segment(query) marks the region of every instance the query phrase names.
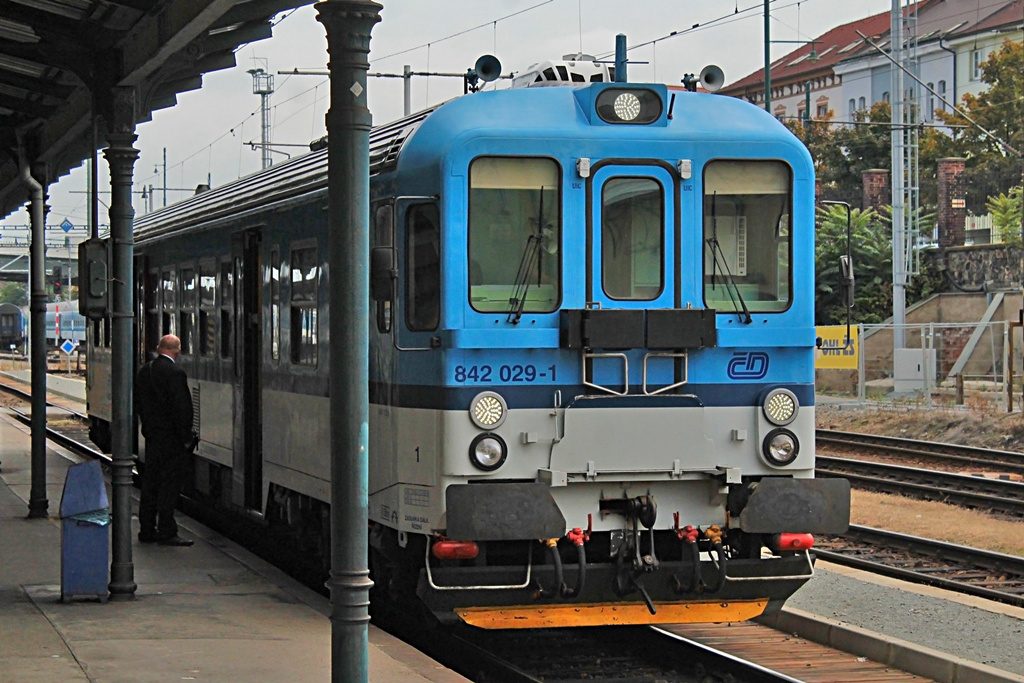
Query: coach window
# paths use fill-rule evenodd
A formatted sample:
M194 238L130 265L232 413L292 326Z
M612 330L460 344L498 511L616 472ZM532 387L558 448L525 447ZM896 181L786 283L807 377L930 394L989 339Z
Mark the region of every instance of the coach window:
M171 270L165 270L162 274L161 282L162 302L162 315L161 334L164 335L177 333L175 321L177 309L176 282L175 271Z
M234 276L230 259L226 259L220 262L220 303L221 307L220 312L221 323L220 328L220 358L229 359L233 354L233 322L232 313L234 286Z
M602 281L605 292L610 298L624 300L651 300L657 298L663 289L664 223L664 194L661 184L651 178L613 178L604 183L602 191L601 236Z
M155 353L161 333L162 325L158 297L158 284L160 280L159 273L156 269L147 271L145 287L145 295L146 317L144 351L143 357L149 357L145 354Z
M271 308L271 350L272 360L276 362L280 360L280 330L281 324L280 295L280 254L278 248L271 251L269 278L270 282Z
M791 175L788 165L778 161L713 161L704 170L704 229L703 233L704 271L704 296L707 306L722 312L741 312L745 309L754 312L778 312L786 310L790 303L791 268L790 226L791 218Z
M511 158L483 157L473 161L470 170L468 249L469 294L471 307L480 312L509 312L510 300L517 295L526 297L521 312L532 313L555 311L561 298L559 249L561 237L560 194L560 169L553 160L540 158Z
M315 365L317 361L318 339L318 279L319 271L316 247L291 250L290 332L291 362L298 364Z
M394 206L390 203L377 205L374 211L374 225L371 243L371 247L393 247L394 217ZM392 323L392 300L375 301L375 316L377 331L382 334L386 334L391 331Z
M196 277L194 268L182 268L180 278L180 288L179 335L181 343L181 353L187 355L193 353L195 329L196 283Z
M212 262L204 262L200 264L199 287L199 326L196 334L198 338L199 354L205 357L215 356L216 343L216 264Z
M436 205L425 204L410 207L407 213L406 268L406 324L411 331L428 331L436 329L439 323L440 301L440 238L439 213Z

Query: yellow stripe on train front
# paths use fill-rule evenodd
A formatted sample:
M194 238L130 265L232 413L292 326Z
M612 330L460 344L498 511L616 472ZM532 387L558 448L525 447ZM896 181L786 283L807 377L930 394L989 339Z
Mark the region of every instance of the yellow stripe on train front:
M544 606L469 607L455 609L456 614L468 624L486 629L547 628L610 625L626 625L744 621L762 615L767 605L767 600L719 602L655 603L657 613L652 615L644 604L602 603Z

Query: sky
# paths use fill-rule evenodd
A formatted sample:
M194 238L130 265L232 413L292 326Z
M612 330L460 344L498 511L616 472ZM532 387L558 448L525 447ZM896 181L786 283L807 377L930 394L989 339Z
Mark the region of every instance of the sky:
M463 73L483 54L493 54L501 61L503 74L523 71L534 63L581 51L604 59L613 57L616 33L627 35L629 81L678 84L685 73L696 73L711 63L723 68L727 84L763 67L763 2L759 0L551 0L383 0L382 18L371 34L370 73L400 74L407 63L413 71ZM261 152L247 143L261 140L260 97L254 93L250 69L261 68L274 76L274 91L270 98L272 158L276 163L305 151L303 146L325 134L324 118L329 99L327 76L279 74L296 70L327 70L326 36L312 5L277 16L272 38L239 47L234 68L204 75L202 89L179 95L177 106L154 112L152 120L137 126L139 159L134 168L133 200L137 216L162 206L165 186L168 204L188 197L199 183L222 184L261 169ZM838 25L891 9L891 0L771 0L770 25L772 41L807 41ZM65 218L77 227L87 224L87 174L83 165L50 187L48 226L57 227ZM403 115L403 84L400 78L371 77L366 85L374 124L387 123ZM411 107L413 111L462 95L462 78L413 77ZM23 208L0 222L0 235L20 234L30 220ZM109 196L109 172L100 153L100 226L108 223L104 202ZM772 43L772 60L800 47L794 43ZM486 87L509 87L507 79ZM166 153L166 186L164 181L164 149Z

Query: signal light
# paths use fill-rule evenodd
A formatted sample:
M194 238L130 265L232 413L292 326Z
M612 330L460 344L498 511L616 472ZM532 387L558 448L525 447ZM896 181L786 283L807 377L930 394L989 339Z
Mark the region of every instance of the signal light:
M810 550L814 544L814 538L812 534L806 533L784 533L773 537L770 544L772 549L777 552Z
M441 540L436 542L432 548L432 553L437 559L444 560L451 560L474 559L479 555L479 548L476 542L469 541Z

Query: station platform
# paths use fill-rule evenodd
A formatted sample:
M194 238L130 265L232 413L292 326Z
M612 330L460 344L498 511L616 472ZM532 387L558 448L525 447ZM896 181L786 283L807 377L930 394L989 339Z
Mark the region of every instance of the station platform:
M133 566L138 589L133 599L101 602L95 599L61 602L61 529L58 511L67 469L80 459L48 443L46 476L49 519L27 519L31 474L30 431L0 411L0 681L43 683L114 681L326 681L331 679L331 628L328 599L294 582L275 568L203 526L179 514L180 535L195 540L195 546L182 548L137 543L137 519L133 516ZM467 680L408 645L370 625L369 681L384 683L395 681L450 683Z

